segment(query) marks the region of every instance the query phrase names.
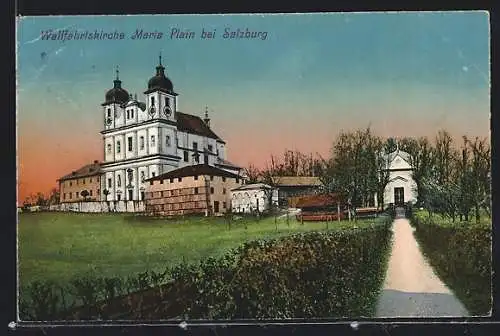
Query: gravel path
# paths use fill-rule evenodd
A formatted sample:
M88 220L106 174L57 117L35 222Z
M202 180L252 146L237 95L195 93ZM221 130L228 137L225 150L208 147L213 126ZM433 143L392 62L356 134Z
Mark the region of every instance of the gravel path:
M381 317L434 317L469 316L468 312L461 303L437 276L422 254L413 234L413 229L406 218L398 218L394 221L392 229L394 233L392 250L385 281L384 288L379 299L376 316Z

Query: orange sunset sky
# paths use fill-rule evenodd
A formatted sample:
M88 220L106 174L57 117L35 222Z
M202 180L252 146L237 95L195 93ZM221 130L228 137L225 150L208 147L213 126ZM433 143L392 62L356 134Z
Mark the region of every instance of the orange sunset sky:
M102 137L99 133L103 126L102 103L106 91L112 87L115 67L119 65L122 86L141 100L149 78L154 74L159 52L163 57L167 74L179 95L180 111L201 116L208 104L213 130L227 142L228 160L245 167L251 163L263 168L272 153L279 155L287 148L327 156L338 131L371 126L375 133L385 137L435 135L438 130L444 128L457 138L463 135L489 137L490 122L489 83L489 53L488 16L481 12L456 13L356 14L257 16L165 16L25 18L18 23L18 130L18 203L22 202L30 193L48 192L57 185L58 178L90 162L103 159ZM83 41L47 41L40 38L41 32L48 29L62 29L122 31L128 36L138 28L165 31L165 37L157 40ZM222 33L212 41L171 39L168 33L174 26L198 32L205 26ZM237 28L268 32L266 40L226 40L221 37L224 30Z

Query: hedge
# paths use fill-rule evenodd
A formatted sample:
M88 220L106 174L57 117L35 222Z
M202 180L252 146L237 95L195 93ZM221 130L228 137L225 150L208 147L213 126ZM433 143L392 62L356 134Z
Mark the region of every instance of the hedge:
M492 300L492 263L491 259L492 237L491 227L468 222L461 222L444 224L442 219L427 216L417 213L412 216L411 223L416 229L416 237L420 244L425 255L440 277L453 291L472 315L487 315L491 312Z
M129 279L86 277L75 280L70 288L57 288L51 283L34 283L30 286L31 302L22 302L21 319L43 320L116 319L146 319L150 320L181 319L271 319L325 317L370 317L374 315L377 300L384 280L391 242L390 217L381 217L369 228L353 228L341 231L330 231L302 233L270 240L258 240L246 243L220 258L208 258L197 264L181 264L162 273L146 272ZM66 291L72 291L79 300L69 305L62 303Z

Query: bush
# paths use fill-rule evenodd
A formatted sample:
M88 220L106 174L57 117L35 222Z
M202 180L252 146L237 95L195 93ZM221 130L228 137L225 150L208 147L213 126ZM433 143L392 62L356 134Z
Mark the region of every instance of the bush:
M320 317L348 317L373 316L380 289L384 280L391 239L390 217L384 216L379 218L368 228L353 228L340 231L302 233L267 241L259 240L248 242L220 258L208 258L195 265L182 264L164 273L141 273L126 282L118 279L83 278L77 281L78 295L85 304L77 313L59 312L59 316L70 316L85 319L91 318L130 319L144 318L151 319L233 319L237 318L270 319ZM127 282L130 286L127 297L118 297Z
M491 278L492 274L491 255L491 228L471 223L439 223L443 220L438 216L429 217L416 212L412 219L412 223L416 228L416 237L422 247L423 252L440 277L454 292L472 315L485 315L490 313L492 302L492 287Z

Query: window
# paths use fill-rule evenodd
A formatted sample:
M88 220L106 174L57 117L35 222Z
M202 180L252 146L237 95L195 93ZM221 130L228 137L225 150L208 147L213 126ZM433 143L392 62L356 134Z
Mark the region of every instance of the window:
M97 191L96 195L99 195L100 193L100 189L97 189Z
M100 178L98 176L97 178L97 182L99 182Z
M195 175L194 178L194 180L198 180L198 175Z
M150 185L153 185L153 181L150 181Z
M107 150L108 154L111 154L112 150L112 145L111 144L107 144Z
M195 187L194 189L194 193L197 194L198 194L199 190L198 192L198 187Z
M226 177L222 177L222 181L225 182L226 181Z
M90 195L92 198L93 194L93 190L90 190Z
M211 194L214 194L214 189L212 186L210 189Z
M198 150L198 146L197 142L193 142L193 150L196 152Z
M154 172L151 173L153 178L154 177L156 176L156 173Z
M187 162L189 161L188 154L188 153L185 149L183 154L184 156L184 161Z
M180 176L178 179L178 182L182 182L182 178Z
M121 151L121 145L120 141L117 141L117 153L120 153Z
M223 194L226 194L226 188L223 188Z
M121 175L118 175L117 178L117 187L121 187Z
M128 151L132 151L133 146L132 145L132 139L133 141L132 137L128 137L127 142L128 140Z
M153 95L151 98L151 105L154 106L155 104L155 98Z
M127 119L130 119L130 110L128 110L126 111L127 115Z
M67 199L66 198L66 193L63 193L63 200Z
M76 183L78 186L79 184L79 180L77 178Z
M83 184L87 183L86 182L85 177L83 180Z
M155 135L151 135L151 146L149 147L155 147Z
M108 178L108 188L111 188L112 186L112 179L110 178Z
M72 199L72 194L74 193L70 192L69 195L69 199Z
M107 110L107 118L111 118L111 110L109 107Z
M224 200L223 204L223 208L226 209L227 208L227 204Z
M170 136L168 134L166 137L166 146L169 147L171 146Z
M131 117L133 120L134 116L134 110L132 109L130 111Z
M89 183L92 183L92 178L90 178L89 181Z
M237 184L238 182L239 184L239 178L235 178Z
M143 171L141 171L141 181L144 182L145 178L145 172Z
M69 186L72 186L72 181L70 181L69 184Z
M214 176L210 176L210 181L214 181Z
M160 191L160 197L163 197L163 191Z
M165 97L165 106L170 106L170 101L169 97Z
M170 183L173 183L174 181L174 179L172 178L170 178Z
M211 152L213 151L213 146L212 145L208 145L208 151Z
M164 182L164 180L162 178L160 181L160 184L163 184Z

